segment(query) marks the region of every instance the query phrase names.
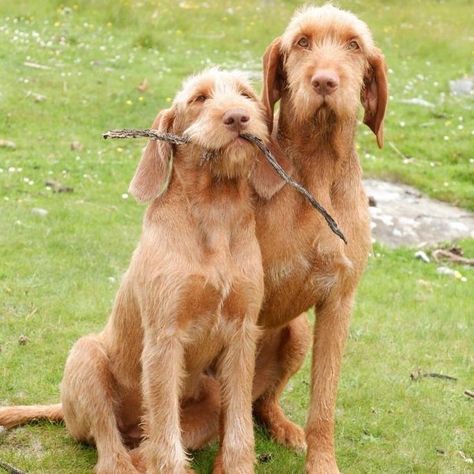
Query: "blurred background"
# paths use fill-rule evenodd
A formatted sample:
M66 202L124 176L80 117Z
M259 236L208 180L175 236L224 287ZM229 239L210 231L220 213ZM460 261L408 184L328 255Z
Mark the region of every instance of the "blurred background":
M143 209L126 193L144 141L103 141L100 133L113 128L148 128L159 109L167 107L185 76L211 65L248 70L260 89L262 53L273 38L281 34L300 1L112 1L0 0L0 405L57 402L62 371L69 348L79 336L103 328L119 282L140 234ZM354 0L337 2L367 22L389 66L390 100L386 122L386 147L380 151L367 127L359 127L358 150L364 171L374 190L387 182L414 186L415 191L460 208L449 213L446 222L467 224L454 243L442 235L444 224L432 230L430 242L400 238L396 243L378 237L358 297L340 387L337 416L337 456L343 473L472 473L474 412L471 398L463 392L474 389L474 272L470 266L434 261L431 250L453 248L465 258L474 258L474 234L468 224L474 210L474 114L473 109L474 5L471 0L417 0L409 1ZM95 462L95 449L74 443L63 427L43 423L0 434L0 458L32 473L89 473ZM257 473L302 473L304 457L273 444L262 428L257 431ZM283 406L292 419L304 424L308 397L309 360L284 393ZM216 446L195 455L194 465L198 473L209 472ZM398 194L389 194L388 201L410 199L412 188L401 188ZM458 380L422 376L428 373L448 374ZM395 217L403 226L403 215Z

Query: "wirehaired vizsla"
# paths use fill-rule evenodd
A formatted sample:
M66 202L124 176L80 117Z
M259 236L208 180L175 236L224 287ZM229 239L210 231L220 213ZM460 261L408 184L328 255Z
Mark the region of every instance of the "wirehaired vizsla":
M141 201L150 202L145 215L140 241L118 291L113 309L105 328L101 333L82 337L74 346L67 360L61 388L61 405L42 407L13 407L0 409L0 424L11 426L39 417L64 419L69 432L78 440L96 443L98 451L97 474L130 474L138 471L123 440L132 444L142 438L141 423L143 418L146 437L141 446L139 459L149 473L180 474L191 472L185 448L198 448L216 434L220 418L221 445L214 472L245 474L254 472L254 443L251 402L258 328L256 324L263 296L263 272L260 251L255 231L253 189L264 198L272 196L283 184L254 146L239 136L244 131L268 140L264 108L243 75L211 69L187 80L170 108L159 113L153 124L153 129L190 137L190 144L176 146L152 140L148 143L130 186L131 193ZM203 373L217 356L217 381ZM203 151L214 151L211 158L203 158Z
M279 115L275 122L274 137L293 166L295 176L334 217L348 240L347 246L331 232L321 217L310 209L299 195L285 188L268 201L261 200L257 207L257 233L262 253L265 276L265 297L258 323L265 328L257 358L254 388L254 410L276 440L293 447L307 448L306 471L313 474L338 474L334 448L334 418L338 380L356 289L365 266L371 246L368 205L361 179L361 168L355 148L358 108L361 101L364 108L364 121L376 135L378 146L383 146L383 123L387 101L387 83L384 57L374 43L367 25L353 14L330 5L319 7L306 7L296 12L284 33L270 44L264 56L264 82L263 99L267 110L269 127L273 125L274 105L280 101ZM306 315L301 313L315 307L316 321L314 330L311 378L311 399L305 433L285 417L279 403L279 398L289 378L301 365L310 342Z

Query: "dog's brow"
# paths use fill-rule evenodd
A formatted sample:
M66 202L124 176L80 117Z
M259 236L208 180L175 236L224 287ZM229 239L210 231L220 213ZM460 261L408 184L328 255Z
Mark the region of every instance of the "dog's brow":
M223 79L219 80L216 80L214 87L214 92L217 94L224 94L226 95L230 93L234 93L238 91L237 85L234 81L230 81Z

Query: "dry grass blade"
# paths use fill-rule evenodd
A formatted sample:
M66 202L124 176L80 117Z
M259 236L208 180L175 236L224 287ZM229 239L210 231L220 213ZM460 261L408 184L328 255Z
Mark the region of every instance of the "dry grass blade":
M241 137L256 145L264 155L267 160L275 170L280 177L288 184L294 188L305 197L316 210L323 216L331 230L347 244L347 240L335 221L329 213L316 200L304 187L287 174L261 139L251 134L242 134ZM159 140L166 141L176 145L190 143L189 139L185 137L180 137L172 134L159 132L155 130L149 129L140 130L136 129L123 129L121 130L113 130L106 132L102 135L104 139L113 138L119 139L144 137ZM203 156L204 161L208 159L210 155L206 154Z

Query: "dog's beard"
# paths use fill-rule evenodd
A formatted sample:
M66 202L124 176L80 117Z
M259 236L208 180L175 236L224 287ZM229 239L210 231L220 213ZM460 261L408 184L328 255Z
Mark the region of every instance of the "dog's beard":
M338 97L332 96L324 98L315 94L312 88L308 90L306 87L300 86L296 88L290 88L290 95L292 107L293 118L298 124L302 125L310 123L317 126L326 128L335 125L339 122L344 122L357 116L358 102L350 101L343 97Z
M338 121L338 117L334 109L330 107L330 106L327 102L323 102L314 112L312 118L312 122L316 127L321 128L329 128L335 125Z
M251 168L253 152L252 145L244 140L233 140L220 149L214 150L207 149L203 151L201 162L202 165L208 164L214 176L224 178L233 179L247 176Z

